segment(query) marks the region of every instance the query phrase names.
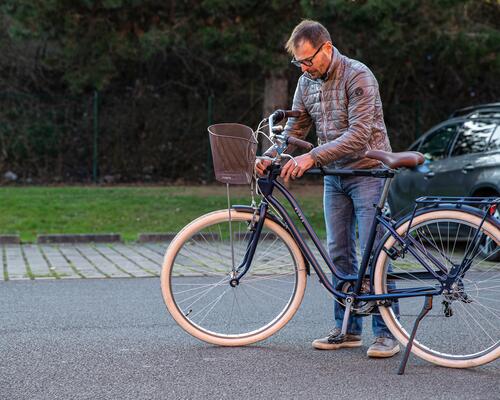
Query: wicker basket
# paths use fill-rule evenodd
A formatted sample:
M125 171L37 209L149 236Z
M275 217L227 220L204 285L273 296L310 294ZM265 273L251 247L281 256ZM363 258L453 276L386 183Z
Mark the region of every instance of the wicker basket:
M237 184L249 184L252 180L254 164L256 158L257 142L255 139L253 130L249 127L241 124L229 123L210 125L208 129L213 160L214 169L216 180L222 183Z

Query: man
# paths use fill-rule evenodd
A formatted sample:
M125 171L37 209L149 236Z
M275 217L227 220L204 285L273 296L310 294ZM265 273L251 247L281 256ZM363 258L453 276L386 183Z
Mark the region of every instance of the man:
M286 133L304 139L313 123L318 137L318 146L309 152L295 158L296 164L289 160L282 169L281 177L287 180L301 177L305 171L315 166L331 166L337 168L364 169L380 167L380 162L363 157L368 149L391 150L383 118L382 105L376 79L370 70L363 64L344 56L332 45L330 34L320 23L306 19L295 27L286 45L286 49L293 57L292 63L301 68L303 74L299 79L293 101L293 110L302 111L299 117L289 119L285 128ZM382 191L383 179L367 177L348 177L326 176L324 180L324 210L327 233L328 252L334 264L345 274L356 274L358 266L355 237L357 224L361 250L365 247L375 210L373 205L377 203ZM336 326L327 337L315 340L312 344L315 349L333 350L361 346L362 317L350 315L347 333L339 344L344 309L334 300L334 314ZM371 357L390 357L401 350L379 314L372 317L372 327L375 340L366 353ZM264 172L270 161L257 161L256 170L261 176Z

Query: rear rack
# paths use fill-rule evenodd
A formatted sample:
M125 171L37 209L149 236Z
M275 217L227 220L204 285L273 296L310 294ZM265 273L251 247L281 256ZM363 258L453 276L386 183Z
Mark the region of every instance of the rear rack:
M463 205L488 206L500 203L500 197L457 197L435 196L426 196L424 197L420 197L415 200L415 203L420 204L455 204L458 206Z
M420 207L431 206L437 206L441 204L454 204L458 210L464 205L470 205L478 209L482 209L484 213L480 227L483 224L488 215L493 215L497 209L500 202L500 197L464 197L430 196L416 198L414 209L413 209L405 236L407 235L412 224L417 211Z

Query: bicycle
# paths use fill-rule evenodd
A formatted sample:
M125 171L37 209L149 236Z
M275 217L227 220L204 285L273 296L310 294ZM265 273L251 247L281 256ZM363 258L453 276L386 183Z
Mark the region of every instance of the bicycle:
M391 181L398 169L404 167L413 168L424 161L423 155L415 152L391 153L371 150L365 156L381 161L385 167L373 170L334 170L326 168L314 169L310 172L322 175L371 176L385 180L383 193L377 205L369 239L357 275L343 275L330 260L324 247L292 194L277 179L281 168L280 163L289 144L309 150L312 144L283 134L276 122L284 117L297 116L293 111L277 111L267 119L270 136L276 153L265 177L256 180L261 200L259 205L237 205L203 215L190 223L179 232L166 251L161 274L161 290L168 310L176 322L192 336L209 343L224 346L243 346L263 340L280 330L294 315L301 303L306 286L307 276L315 273L320 282L345 308L342 334L346 334L347 320L351 312L365 315L379 311L390 331L406 349L399 372L403 374L410 352L427 361L446 367L463 368L482 365L500 358L500 264L496 261L500 243L500 223L494 217L500 198L421 197L407 216L395 221L383 212ZM306 232L301 232L280 200L272 194L277 189L293 209ZM325 272L305 237L311 241L329 272ZM380 227L386 231L383 237L374 247L377 231ZM224 131L236 129L237 125L225 124ZM337 277L339 283L334 286L329 274ZM440 307L433 307L433 301L440 301ZM400 316L395 309L394 304L399 304ZM246 158L235 156L238 162Z

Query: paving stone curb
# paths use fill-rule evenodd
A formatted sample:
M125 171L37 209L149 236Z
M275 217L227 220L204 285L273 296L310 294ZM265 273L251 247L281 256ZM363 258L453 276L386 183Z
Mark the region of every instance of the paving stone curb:
M169 241L173 240L177 233L173 232L169 232L165 233L139 233L137 242L140 243L161 242Z
M173 240L178 233L173 233L143 233L139 234L137 242L140 243L159 243ZM203 240L207 241L214 240L219 240L220 236L217 234L204 235L199 233L192 235L192 239ZM243 238L248 236L248 234L236 234L237 237Z
M0 244L19 244L21 243L19 235L0 235Z
M122 242L121 234L51 234L47 235L37 235L37 244L43 244L66 243L111 243Z
M36 244L53 244L104 243L122 243L123 241L120 234L113 234L49 234L37 236ZM165 233L140 233L137 239L137 243L156 243L169 242L173 240L178 232L167 232ZM22 243L25 244L28 242L21 242L20 235L13 235L5 234L0 236L0 245L4 244L9 245L9 244L18 245ZM195 238L204 238L204 240L218 240L220 236L216 234L205 237L199 234L192 237ZM275 235L269 234L263 239L271 240L275 239ZM247 233L236 234L242 239L246 237ZM304 237L308 237L306 232L300 232Z

